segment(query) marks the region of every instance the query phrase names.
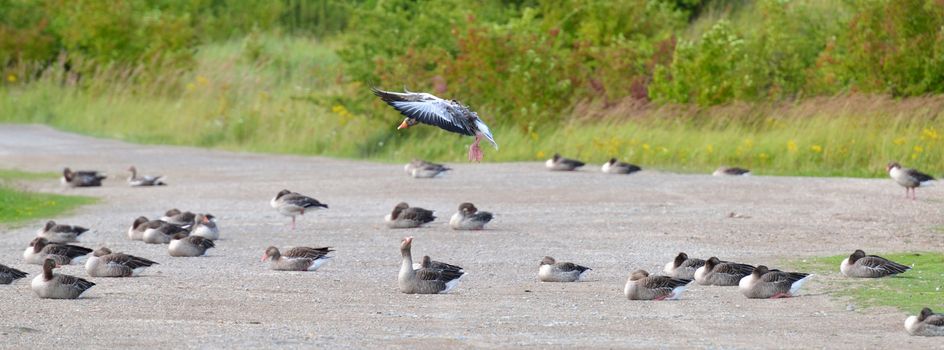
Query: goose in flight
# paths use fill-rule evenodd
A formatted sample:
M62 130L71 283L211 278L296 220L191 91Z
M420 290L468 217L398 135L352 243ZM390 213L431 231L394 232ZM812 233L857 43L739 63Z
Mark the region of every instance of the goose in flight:
M455 100L445 100L428 93L417 93L406 91L402 93L390 92L372 88L373 93L406 117L397 129L404 129L419 123L437 126L447 131L468 136L475 136L475 141L469 146L469 160L478 162L482 160L483 154L479 146L479 143L484 136L497 150L499 148L487 125L467 106L463 105Z

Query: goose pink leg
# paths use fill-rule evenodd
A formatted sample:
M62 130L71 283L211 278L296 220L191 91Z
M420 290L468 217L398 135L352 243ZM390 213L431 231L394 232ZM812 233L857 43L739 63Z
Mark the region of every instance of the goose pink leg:
M483 153L479 146L480 140L481 142L482 135L476 132L475 137L475 141L470 145L469 150L469 161L481 162L483 158Z

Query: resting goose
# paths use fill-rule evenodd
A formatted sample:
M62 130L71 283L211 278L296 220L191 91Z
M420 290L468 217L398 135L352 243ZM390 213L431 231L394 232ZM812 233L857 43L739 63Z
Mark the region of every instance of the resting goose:
M485 225L493 219L493 215L489 212L480 211L471 203L466 202L459 205L458 212L451 217L450 222L450 227L455 230L483 230Z
M734 167L726 167L722 166L715 170L712 174L714 176L750 176L751 174L750 170L744 168Z
M407 91L403 93L395 93L372 88L373 93L386 103L398 111L406 117L398 127L398 130L408 128L418 123L422 123L436 126L447 131L469 136L474 136L475 140L470 146L468 157L470 161L480 162L484 156L478 144L484 136L497 150L498 146L487 125L479 118L477 114L464 105L455 100L445 100L427 93L415 93Z
M188 236L184 233L177 233L170 242L168 246L169 255L175 257L195 257L204 256L207 250L215 247L214 241L196 236Z
M930 308L926 307L922 309L920 314L916 316L909 316L905 321L905 328L910 335L917 336L944 336L944 314L940 314L934 313Z
M85 269L89 276L94 277L128 277L137 276L147 268L158 263L150 260L122 253L113 253L110 249L103 247L94 251L93 255L89 257L85 264Z
M702 285L733 286L737 286L742 278L752 273L755 268L751 265L721 261L716 257L712 257L705 261L705 264L697 269L694 274L695 281Z
M681 279L664 276L650 276L648 272L644 270L637 270L630 274L629 278L624 288L624 295L630 300L676 300L680 299L682 293L693 280L687 279Z
M318 269L331 258L327 253L335 251L329 247L314 248L308 247L296 247L289 249L283 256L277 247L269 246L262 257L261 261L269 261L271 270L286 271L315 271Z
M131 187L158 186L163 186L167 184L163 181L165 177L161 175L155 176L143 175L139 177L137 174L137 170L134 166L130 166L128 170L131 174L127 181Z
M748 298L761 299L769 298L772 299L784 297L792 297L812 275L804 273L790 272L785 272L777 270L769 270L765 265L758 265L750 275L746 276L740 280L738 286L742 294Z
M78 242L78 237L89 230L88 228L70 225L60 225L50 219L37 233L38 237L46 238L49 241L55 243L63 243Z
M0 264L0 284L10 284L18 279L25 278L28 274L24 272L17 269L13 268Z
M178 208L173 208L165 212L164 216L159 220L170 223L175 225L182 226L190 225L194 223L197 215L189 211L181 212Z
M142 236L142 240L146 243L153 244L165 244L169 243L174 235L181 233L185 235L189 235L189 229L193 226L180 226L170 223L158 220L153 220L148 223Z
M415 228L427 223L434 221L436 217L434 216L432 211L417 207L410 207L406 202L401 202L396 205L391 213L385 216L385 220L390 228Z
M276 209L282 216L288 216L292 218L292 230L295 230L296 215L304 215L306 210L328 209L328 205L324 204L313 198L283 189L270 201L270 206Z
M148 226L149 221L145 216L140 216L134 220L128 230L128 235L129 239L142 241L144 233Z
M191 236L197 236L212 240L219 240L219 229L216 224L215 217L210 214L197 214L194 225L191 231Z
M23 252L24 261L29 264L41 265L47 259L53 259L58 265L79 264L83 264L93 250L91 249L79 246L65 244L51 243L46 239L41 237L37 237L31 241L30 246Z
M73 276L61 274L54 274L53 270L58 264L52 259L46 259L43 263L43 273L32 280L31 284L31 288L40 298L51 299L76 299L87 290L96 284L95 283Z
M897 183L906 189L906 198L909 198L909 193L910 191L912 201L916 199L915 192L916 187L930 186L935 179L934 177L911 168L903 168L898 162L891 162L887 165L886 170L891 178Z
M401 248L402 262L398 277L398 281L400 292L407 294L439 294L448 292L457 286L459 281L465 274L462 268L454 265L432 261L428 256L424 256L418 269L414 269L411 252L411 246L413 237L406 237L402 239Z
M603 173L614 174L631 174L642 170L639 166L623 162L618 162L617 158L612 158L606 163L604 163L601 169Z
M689 258L687 254L683 252L680 252L673 261L666 264L663 271L667 276L684 279L694 279L695 270L705 265L705 260L694 258Z
M566 158L563 157L559 154L555 153L553 157L547 160L545 164L547 168L553 171L572 171L576 169L585 165L585 163L580 161Z
M440 164L432 163L417 159L413 159L410 163L406 164L404 168L407 174L415 178L433 178L443 173L452 169Z
M574 264L569 262L556 262L554 258L546 256L540 261L538 276L539 280L543 282L574 282L578 281L588 272L593 269L588 267Z
M862 250L857 250L847 258L843 260L840 266L840 270L842 274L848 277L865 278L878 278L903 273L911 269L911 267L894 262L879 256L872 255L868 255Z
M63 175L60 182L70 187L96 187L102 185L102 181L108 177L104 174L100 174L96 171L83 171L73 172L70 168L66 167L63 171Z

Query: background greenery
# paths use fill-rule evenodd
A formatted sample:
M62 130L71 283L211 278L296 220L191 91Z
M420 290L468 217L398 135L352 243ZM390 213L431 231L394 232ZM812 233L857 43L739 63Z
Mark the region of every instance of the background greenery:
M169 0L0 0L0 121L46 123L69 130L142 142L184 144L270 152L285 152L400 161L414 157L462 162L468 140L427 127L396 131L399 115L371 96L368 86L429 92L469 104L491 125L502 150L487 152L486 161L545 159L555 152L597 163L614 156L647 167L704 172L722 164L748 166L763 174L882 176L886 162L896 160L937 174L944 164L940 134L944 125L944 2L933 0L673 0L457 1L367 0L363 1Z
M95 198L80 196L68 196L30 192L19 189L15 182L35 180L49 180L58 178L57 173L35 173L6 169L0 169L0 224L8 224L37 219L44 219L61 214L82 205L94 203Z

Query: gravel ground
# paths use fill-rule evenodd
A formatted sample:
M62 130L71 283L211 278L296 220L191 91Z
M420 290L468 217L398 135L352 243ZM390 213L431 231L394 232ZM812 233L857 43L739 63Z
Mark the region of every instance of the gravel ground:
M892 308L848 309L850 301L830 296L839 272L816 276L796 298L777 300L747 300L733 287L692 286L679 302L626 301L621 292L629 272L637 267L656 272L678 252L790 269L789 261L810 256L846 254L857 248L878 252L943 250L944 241L932 228L941 225L942 186L918 190L919 202L903 199L904 191L888 179L765 177L724 178L645 171L629 176L603 175L595 165L574 173L548 173L541 163L450 164L456 170L441 179L419 180L406 177L400 165L322 158L238 153L179 147L137 145L64 133L42 126L0 125L0 164L5 168L54 172L64 168L105 170L111 175L103 188L67 189L52 181L27 185L35 190L100 197L102 201L56 220L94 228L80 243L93 248L101 245L161 262L134 279L89 278L98 284L78 300L39 300L30 290L28 280L0 288L0 347L195 347L199 348L248 347L441 348L445 347L746 348L895 348L940 347L940 340L911 337L902 329L906 314ZM170 258L164 245L148 245L126 239L126 229L139 214L153 218L171 207L217 215L223 236L207 258ZM465 267L469 276L449 295L403 295L396 290L400 238L415 235L414 252ZM335 259L315 273L274 272L258 261L268 245L335 246ZM282 187L308 194L330 205L330 209L301 217L298 231L289 231L289 220L268 207L269 199ZM539 261L545 255L593 267L588 282L556 284L535 281ZM393 230L384 227L382 217L399 201L436 210L440 219L423 229ZM36 275L40 266L22 264L21 253L40 225L38 220L0 234L0 261ZM497 214L488 231L458 233L447 228L448 218L464 200ZM143 173L168 175L169 187L128 188L123 170L134 163ZM66 266L61 272L86 277L80 266ZM733 211L744 218L728 218Z

